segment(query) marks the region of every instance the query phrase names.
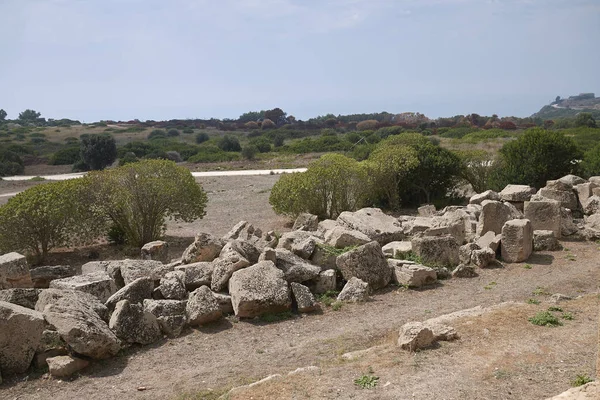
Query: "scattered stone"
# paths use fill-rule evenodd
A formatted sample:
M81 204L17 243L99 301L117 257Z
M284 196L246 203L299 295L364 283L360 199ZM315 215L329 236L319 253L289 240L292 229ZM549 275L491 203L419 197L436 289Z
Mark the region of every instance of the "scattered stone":
M160 327L156 317L151 313L145 311L143 304L133 304L126 300L122 300L115 305L115 310L111 316L109 323L110 329L114 331L117 337L122 340L129 343L136 343L144 345L153 343L157 341L162 337Z
M212 276L214 268L214 264L211 262L198 262L196 263L188 264L175 267L175 271L182 271L184 274L184 283L187 291L192 291L199 287L206 285L210 286L212 280Z
M292 228L295 232L297 230L310 231L315 231L318 229L318 225L319 221L317 216L307 213L301 213L296 219L294 224Z
M342 290L337 297L337 301L352 302L363 302L368 300L370 289L368 283L356 277L352 277L347 282Z
M56 266L43 266L30 269L30 273L34 288L49 288L49 283L53 280L71 277L77 274L76 268L69 265L60 265Z
M31 363L41 338L44 327L44 318L42 314L36 311L11 303L0 301L0 370L5 377L11 374L22 373L28 369Z
M30 272L25 256L15 252L11 252L0 256L0 289L21 288L33 287L33 283L31 279Z
M107 301L110 296L117 292L118 288L114 280L105 272L97 272L83 275L78 275L66 278L54 280L50 282L50 288L72 290L78 290L92 295L96 297L103 303Z
M384 245L390 242L403 240L404 236L402 225L397 219L384 213L380 208L364 208L354 212L345 211L341 213L337 219L338 224L347 228L358 231L366 235L370 241L377 241L380 245Z
M471 260L473 251L481 249L479 245L477 243L471 242L473 243L468 243L462 246L460 246L459 251L459 259L460 263L467 264L471 264Z
M554 232L547 230L533 230L533 251L551 251L560 250L561 246L554 233Z
M593 195L593 189L598 187L598 185L594 183L590 182L586 182L586 183L577 184L574 188L577 193L577 195L580 205L586 204L587 200Z
M414 265L408 264L403 264L397 260L388 260L388 264L393 270L393 275L395 283L401 286L406 286L415 288L419 288L423 286L434 284L437 280L437 272L431 268L418 264Z
M234 313L232 302L231 295L227 293L217 292L213 292L213 295L217 300L221 308L223 314L230 314Z
M481 235L486 232L491 231L497 234L501 233L502 228L505 222L511 219L511 210L509 206L501 202L488 200L482 202L482 210L477 229L477 233Z
M63 297L67 298L66 302L69 303L82 305L90 309L94 313L95 313L104 321L108 321L109 313L107 307L96 297L84 292L73 290L51 289L43 289L40 293L35 308L36 311L43 312L48 304L53 304Z
M295 282L291 282L290 285L293 296L297 305L298 312L302 313L306 313L314 311L318 308L318 304L315 299L309 288L301 284Z
M535 201L529 202L530 201L524 203L524 214L525 218L530 220L534 230L547 230L552 231L557 238L561 238L561 212L559 203L556 201Z
M50 375L56 378L65 378L69 377L85 368L89 365L89 361L80 358L76 358L66 355L62 356L52 357L46 359L48 366Z
M475 204L480 205L485 200L500 201L501 199L501 195L496 192L492 190L488 190L478 194L477 194L471 197L469 201L469 204Z
M483 268L487 267L495 261L496 253L490 248L484 248L482 249L474 250L471 254L471 263L475 266L479 268Z
M126 285L141 277L148 277L157 282L169 272L172 271L172 267L165 265L159 261L153 260L133 260L127 259L119 262L119 269L123 280L123 284Z
M335 228L326 232L325 237L325 243L336 248L345 248L353 246L359 246L367 243L371 241L369 237L359 231L351 230L342 227L336 226Z
M156 260L161 262L165 264L169 263L168 252L168 243L164 241L157 240L145 244L141 249L141 259L146 260Z
M229 282L229 292L232 297L232 303L236 317L251 318L267 313L279 313L290 309L291 305L290 290L287 282L284 278L284 272L276 267L275 264L269 261L263 261L255 265L235 272Z
M436 209L434 205L428 204L429 205L425 205L418 208L418 215L421 217L431 217L435 215L436 211Z
M15 288L9 289L0 290L0 301L3 301L21 306L27 308L31 309L35 309L35 304L37 303L39 295L41 290L32 288Z
M535 188L525 185L518 185L508 184L499 194L503 201L514 202L520 202L529 201L532 195L535 194Z
M578 209L578 200L576 195L574 191L570 187L565 190L556 189L545 187L539 190L538 194L544 198L554 200L559 202L560 206L574 210Z
M185 250L182 256L182 262L185 264L200 262L209 262L214 260L220 253L225 243L220 239L213 236L207 233L199 233L195 238L194 242Z
M316 375L320 375L321 373L321 368L316 366L309 366L307 367L302 367L288 373L288 376L300 375L311 374Z
M459 278L469 278L479 276L476 272L475 267L471 265L461 264L460 263L452 272L452 277Z
M575 187L576 185L586 183L586 180L580 177L575 175L570 174L565 176L564 176L558 180L570 186L571 187Z
M571 210L565 208L561 208L561 236L571 236L577 233L579 230L578 226L574 223L572 214Z
M252 264L257 263L261 252L255 245L247 241L239 239L235 239L230 241L224 246L219 255L219 258L227 258L231 255L240 255L247 260Z
M336 263L344 278L349 281L353 276L369 284L370 289L376 290L387 286L391 279L392 272L384 256L381 248L378 242L374 241L349 251L337 257Z
M389 258L403 258L408 254L412 252L412 243L409 241L394 241L396 242L391 242L383 246L382 250L385 256Z
M122 300L127 300L134 304L143 303L144 300L152 298L152 293L154 289L154 282L151 278L146 277L142 278L139 278L119 290L108 299L105 304L109 310L113 310L117 303Z
M558 303L564 301L572 300L573 298L570 296L565 295L558 293L556 293L551 296L549 301L553 303Z
M190 294L186 309L186 313L188 320L188 324L191 326L196 326L201 325L218 320L222 317L222 310L218 301L211 290L206 286L202 286Z
M325 237L327 232L328 232L339 226L337 222L335 220L325 219L327 220L320 221L318 225L317 232L317 236L324 238Z
M82 355L97 359L109 358L117 354L120 349L119 340L95 311L93 305L83 301L84 296L78 296L68 292L57 298L44 298L45 290L40 295L36 309L47 300L47 303L43 309L43 314L46 321L55 327L63 339L72 350Z
M314 293L318 294L322 294L327 292L336 290L337 286L336 271L332 269L329 270L321 271L317 277L313 279L312 284L312 289Z
M173 271L166 274L160 281L160 286L158 287L161 292L162 296L166 299L177 300L183 300L187 298L187 292L185 282L185 272L181 271Z
M275 263L277 259L275 249L267 247L265 248L264 248L259 257L258 262L263 261L271 261Z
M530 220L525 219L506 221L502 231L502 242L501 251L502 259L506 262L513 263L527 261L533 250L533 231Z
M501 242L501 234L497 234L492 231L488 231L484 235L477 239L476 243L481 249L488 248L495 252L497 251Z
M404 350L407 350L411 352L429 347L434 343L435 338L431 329L420 322L410 322L403 325L399 333L398 346Z
M162 333L171 338L179 337L187 322L186 309L187 301L171 300L159 300L145 299L143 303L144 312L148 312L155 316L159 324Z
M46 360L51 357L66 355L68 354L66 343L62 339L57 331L44 330L33 360L33 364L35 368L46 368L47 364Z
M250 263L248 260L238 253L233 252L229 252L226 258L220 258L213 262L214 266L211 282L211 289L216 292L224 290L227 286L230 279L233 273L241 269L248 267Z
M422 262L425 264L432 264L446 266L454 266L459 264L459 245L451 235L444 235L446 236L430 237L416 237L412 239L413 252L420 257Z
M441 341L451 341L456 340L460 337L457 332L453 327L434 322L434 320L428 320L423 323L427 327L432 331L434 338L434 342Z
M584 214L589 215L593 214L598 213L600 212L600 196L596 195L590 196L587 200L583 205L583 210Z
M286 249L276 249L276 262L275 264L277 268L283 271L285 280L289 282L296 282L301 283L316 278L321 271L320 267L311 264Z

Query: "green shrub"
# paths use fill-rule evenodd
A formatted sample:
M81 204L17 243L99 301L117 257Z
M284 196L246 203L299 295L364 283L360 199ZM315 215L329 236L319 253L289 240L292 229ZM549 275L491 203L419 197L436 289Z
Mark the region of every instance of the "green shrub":
M272 148L271 143L266 137L262 137L255 138L249 141L250 144L256 146L257 150L262 153L266 153L271 151Z
M208 134L204 132L201 132L196 135L195 140L197 144L201 144L209 140L210 139Z
M119 166L123 166L127 164L138 162L139 160L134 152L127 152L126 154L119 158Z
M199 151L193 156L189 157L187 161L194 163L223 162L238 160L240 159L240 154L231 152L226 152L215 146L211 145L203 145L205 146L200 146Z
M147 137L148 140L159 139L164 139L167 137L167 133L164 130L160 129L156 129L152 131L151 132Z
M392 126L390 127L384 127L377 130L377 134L378 134L380 138L384 139L390 136L396 135L400 134L404 132L404 128L400 126Z
M593 379L586 375L582 374L578 374L575 379L570 384L574 387L578 387L594 381Z
M366 120L358 123L357 122L356 128L357 130L362 131L368 130L372 130L376 129L376 128L379 123L377 120Z
M500 163L491 155L485 151L479 150L470 150L457 152L462 164L460 175L463 180L470 184L475 192L480 193L489 189L500 191L504 186L498 187L500 170Z
M45 134L38 132L34 132L28 135L30 136L28 137L33 138L45 138L46 136Z
M33 137L30 139L30 143L35 144L41 144L47 142L47 141L48 140L43 137Z
M85 184L79 179L68 180L41 184L26 190L9 199L8 203L0 208L0 248L3 252L14 251L25 251L35 257L36 261L43 262L51 248L66 246L88 242L96 238L102 230L102 225L90 205L86 200Z
M467 135L479 131L479 128L471 127L457 127L455 128L451 128L440 134L439 135L439 136L447 138L453 138L458 139L462 138Z
M182 130L182 132L185 134L193 134L194 132L195 131L191 128L187 127Z
M241 151L241 146L237 137L232 136L228 135L226 135L220 139L217 144L220 149L227 152L237 152Z
M271 120L266 118L262 121L261 125L261 129L265 130L270 129L274 129L276 126L274 122Z
M164 234L166 217L187 222L191 222L204 216L207 199L205 192L195 181L189 170L170 161L158 160L146 160L113 169L89 173L83 179L95 208L109 221L124 232L127 243L139 247L148 242L159 239Z
M168 129L167 136L170 137L175 137L180 136L180 132L176 129L170 129L169 131Z
M501 129L491 129L487 130L480 130L474 131L463 136L461 140L462 142L473 143L477 143L482 141L500 138L506 138L515 136L515 134Z
M587 177L600 175L600 143L599 143L584 153L583 160L581 164L581 168L583 175Z
M249 144L242 149L241 153L244 158L248 160L254 160L255 156L259 152L257 147L255 145Z
M533 128L528 130L516 140L506 143L500 151L503 163L502 175L506 183L529 185L538 188L545 186L547 180L557 179L570 173L576 172L576 160L581 159L582 155L573 140L556 131L549 131L539 128Z
M115 139L111 136L107 135L88 135L83 138L83 134L80 140L80 146L81 158L86 165L92 170L101 170L110 165L116 160L117 155L117 151Z
M0 150L0 176L8 176L20 174L24 171L23 161L17 152L9 150L12 146L8 146L9 149L4 150Z
M52 155L49 162L50 165L70 165L75 163L81 159L80 149L78 146L76 147L71 146L61 149Z
M326 154L316 161L310 164L306 173L296 173L283 175L271 190L269 201L276 213L292 216L296 216L302 212L309 212L323 218L336 218L342 211L352 211L365 206L370 192L368 185L368 176L365 167L353 159L337 154Z
M543 312L538 312L535 316L528 319L532 324L542 326L558 326L562 325L559 319L549 311L541 311Z

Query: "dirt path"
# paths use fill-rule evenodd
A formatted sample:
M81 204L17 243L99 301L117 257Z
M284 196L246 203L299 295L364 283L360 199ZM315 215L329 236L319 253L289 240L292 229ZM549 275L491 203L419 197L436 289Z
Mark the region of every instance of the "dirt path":
M569 388L571 380L579 373L593 376L597 349L598 283L600 260L598 246L592 243L565 243L569 250L537 254L529 260L530 270L522 264L512 264L500 269L482 270L478 278L442 281L439 286L425 290L409 290L390 288L374 296L373 301L360 305L345 305L338 312L327 308L323 312L269 324L256 321L235 322L233 317L202 329L190 330L185 336L148 347L129 349L117 358L96 363L72 382L31 378L26 382L13 380L0 389L0 398L53 399L153 399L214 398L213 394L278 373L284 374L299 367L315 365L323 367L323 374L317 377L299 377L257 389L253 396L235 398L307 399L538 399L557 394ZM528 304L455 324L463 339L452 343L442 343L438 348L409 355L393 346L397 329L406 322L425 319L478 305L489 306L507 301L525 302L530 298L541 300L539 305ZM539 292L585 297L560 304L564 311L573 313L575 319L555 328L537 327L527 322L527 318L548 307L548 296ZM353 380L370 369L381 377L381 386L374 390L362 390L353 385ZM339 356L346 352L370 347L382 343L384 349L354 362L343 362Z

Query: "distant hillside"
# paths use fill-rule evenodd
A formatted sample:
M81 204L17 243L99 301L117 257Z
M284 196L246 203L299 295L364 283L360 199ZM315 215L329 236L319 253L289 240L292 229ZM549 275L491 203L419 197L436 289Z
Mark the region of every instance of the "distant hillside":
M600 118L600 97L595 97L595 93L583 93L578 95L569 97L564 99L557 97L556 100L549 105L544 106L541 110L531 116L545 119L553 119L569 117L573 117L582 112L589 112L593 114L595 118Z

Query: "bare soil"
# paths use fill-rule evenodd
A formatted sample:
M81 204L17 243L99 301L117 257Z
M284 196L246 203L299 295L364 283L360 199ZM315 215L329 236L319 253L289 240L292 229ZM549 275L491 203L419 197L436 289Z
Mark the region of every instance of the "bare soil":
M6 379L0 390L1 399L212 399L234 387L256 381L272 374L285 374L298 368L313 365L323 368L321 375L299 375L259 386L232 397L236 399L541 399L563 392L578 374L595 377L599 308L598 289L600 261L598 244L582 242L564 242L565 251L536 253L526 264L508 264L503 268L481 270L476 278L446 280L426 289L417 290L389 287L377 293L365 304L345 304L338 312L324 306L322 311L273 323L229 317L209 326L187 330L181 338L164 340L152 346L128 348L113 359L95 362L72 381L49 379L40 371ZM287 219L275 215L268 204L269 191L277 176L198 178L210 196L206 218L193 224L168 224L169 241L181 241L170 249L179 253L196 232L205 231L221 235L240 220L247 220L263 230L286 230ZM396 348L397 331L405 322L422 320L479 305L489 306L508 301L525 302L529 299L540 300L540 304L518 304L477 317L460 319L453 324L462 338L454 342L441 342L437 347L411 354ZM582 298L559 303L564 311L573 314L574 320L563 320L562 326L552 328L532 325L527 319L552 305L548 302L551 292ZM374 390L361 389L354 384L354 379L371 372L381 379ZM354 361L342 360L342 353L381 346Z

